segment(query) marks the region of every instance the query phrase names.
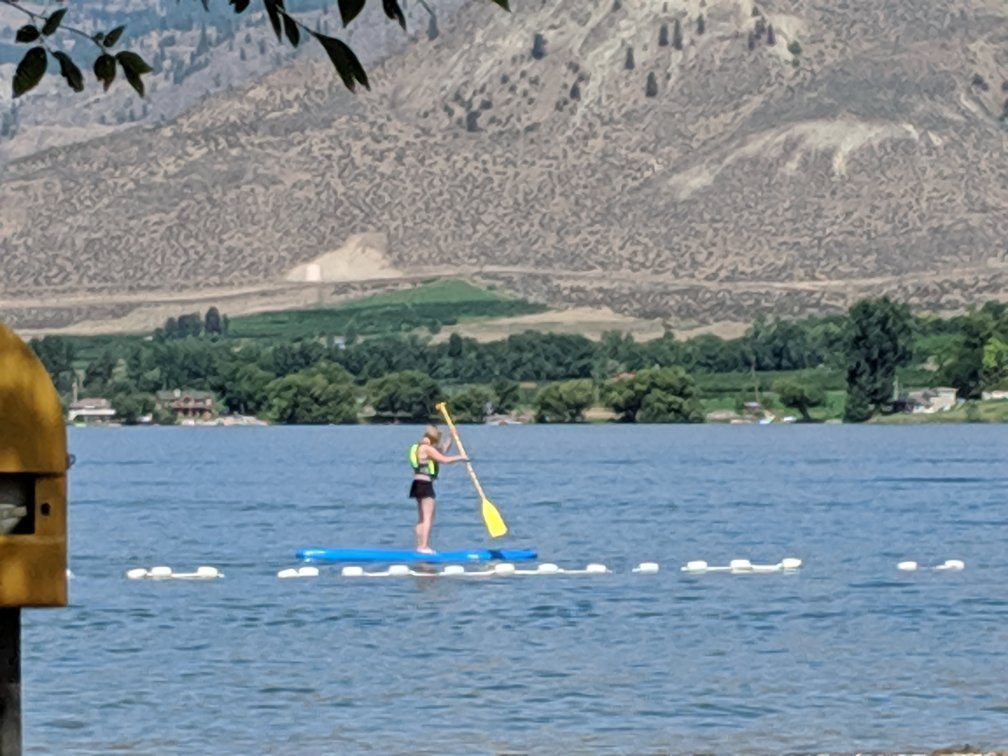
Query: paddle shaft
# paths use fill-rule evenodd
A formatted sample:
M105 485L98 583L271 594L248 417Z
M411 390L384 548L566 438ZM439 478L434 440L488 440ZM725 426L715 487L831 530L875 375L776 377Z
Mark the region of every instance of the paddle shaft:
M455 426L444 404L441 403L436 406L442 414L448 426L453 439L460 454L466 457L468 457ZM481 499L486 500L487 498L471 464L467 458L465 463L468 474L477 492Z

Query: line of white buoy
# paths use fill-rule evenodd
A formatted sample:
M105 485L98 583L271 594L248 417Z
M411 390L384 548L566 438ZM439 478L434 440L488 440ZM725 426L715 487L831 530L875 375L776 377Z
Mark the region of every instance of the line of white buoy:
M224 576L219 569L213 566L203 565L196 568L195 572L174 572L170 566L155 566L149 569L145 568L134 568L127 571L126 576L130 579L151 579L164 580L168 579L191 580L199 580L223 578Z
M613 570L601 563L589 563L583 569L561 567L553 563L542 563L533 568L523 568L509 562L502 562L483 569L467 569L461 565L447 565L439 571L416 570L405 564L393 564L383 570L367 571L362 566L348 565L341 568L340 575L344 577L399 577L404 576L427 577L470 577L556 575L595 575L612 574ZM705 560L691 560L680 568L682 572L697 574L720 572L735 574L747 574L793 572L803 567L802 559L787 557L774 564L753 564L747 559L733 559L726 565L711 565ZM167 566L141 567L128 570L125 577L134 580L144 579L165 580L202 580L223 578L224 574L216 567L202 564L192 572L176 572ZM296 568L287 568L277 572L278 579L318 577L320 572L317 566L304 565ZM958 559L948 559L943 562L930 568L937 571L960 571L965 569L965 561ZM631 573L656 574L661 570L657 562L641 562L631 569ZM921 567L916 561L904 560L895 565L899 571L916 571ZM68 577L76 577L68 570Z
M965 561L957 559L948 559L941 564L936 565L931 569L942 571L948 570L955 571L963 570L965 567ZM918 562L909 560L907 561L902 561L897 564L897 569L904 571L916 571L919 567Z
M787 557L775 564L752 564L749 559L732 559L727 566L713 566L702 560L691 560L680 571L692 573L725 572L736 574L766 573L798 570L802 565L802 560L792 557Z

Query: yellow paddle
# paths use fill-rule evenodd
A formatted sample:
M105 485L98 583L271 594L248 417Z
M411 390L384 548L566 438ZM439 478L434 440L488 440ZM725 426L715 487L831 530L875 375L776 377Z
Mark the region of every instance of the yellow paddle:
M470 462L466 460L466 465L469 476L478 494L481 498L481 509L486 528L493 539L502 536L508 532L507 526L495 505L487 498ZM444 418L460 454L468 456L463 447L456 428L449 414L445 402L437 403L436 408L440 411Z

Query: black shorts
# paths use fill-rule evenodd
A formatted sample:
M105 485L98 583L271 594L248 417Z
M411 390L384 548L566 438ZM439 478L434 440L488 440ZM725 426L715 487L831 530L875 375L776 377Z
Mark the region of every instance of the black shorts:
M427 498L436 498L432 481L426 480L414 479L411 484L409 495L410 498L418 499Z

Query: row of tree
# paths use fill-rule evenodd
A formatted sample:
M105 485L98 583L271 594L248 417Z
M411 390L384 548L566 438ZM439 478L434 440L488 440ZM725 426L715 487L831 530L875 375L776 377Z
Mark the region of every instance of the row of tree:
M722 339L708 334L683 341L670 334L639 343L630 335L611 332L596 342L578 335L528 332L485 344L455 334L439 344L417 334L399 334L365 339L349 345L332 333L293 342L229 338L226 318L213 307L205 316L187 315L168 321L155 337L111 340L82 366L76 352L89 348L86 341L50 336L31 342L62 394L67 395L76 380L85 393L148 406L138 399L161 389L188 388L212 391L228 411L262 415L279 422L342 422L354 420L363 403L373 407L378 419L420 419L443 393L440 386L472 386L452 399L465 405L467 418L477 419L488 405L504 413L516 406L518 381L549 383L532 400L537 417L550 422L578 419L593 402L608 405L623 421L700 420L699 395L689 374L802 370L825 366L846 373L848 421L862 421L892 406L897 368L912 363L930 363L934 384L955 386L963 398L977 398L982 390L1008 386L1008 307L991 302L975 312L949 319L913 316L907 306L883 298L860 301L844 316L755 323L741 339ZM774 384L782 402L804 414L824 401L823 389L795 377Z

